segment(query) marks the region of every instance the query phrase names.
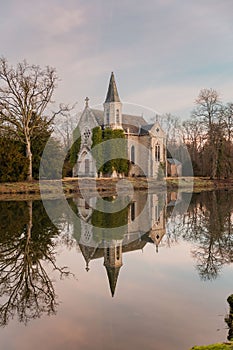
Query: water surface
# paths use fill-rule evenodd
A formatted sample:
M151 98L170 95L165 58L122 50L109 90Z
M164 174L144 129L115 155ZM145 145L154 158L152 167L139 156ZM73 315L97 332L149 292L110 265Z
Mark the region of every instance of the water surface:
M228 311L226 299L233 291L232 270L233 252L233 194L229 191L194 194L189 205L189 193L168 193L150 194L136 193L133 197L107 198L103 201L91 197L89 201L78 198L69 199L69 205L77 220L66 210L59 200L48 201L46 208L51 207L56 214L51 222L41 201L16 202L12 201L0 202L0 292L1 298L0 331L1 349L51 349L110 350L126 348L130 349L187 350L195 344L205 344L226 340L228 332L224 318ZM116 213L105 213L105 207L109 208L115 205L119 209Z

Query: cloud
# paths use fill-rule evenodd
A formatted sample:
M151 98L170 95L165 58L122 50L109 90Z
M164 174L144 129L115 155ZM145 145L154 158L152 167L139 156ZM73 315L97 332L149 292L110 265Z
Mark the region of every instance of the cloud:
M212 88L216 89L219 93L221 99L224 103L232 101L232 83L229 77L229 81L224 80L224 82L219 80L215 81L215 84L210 82L209 80L200 82L198 81L193 82L192 80L188 82L170 84L166 84L157 88L152 88L141 90L136 93L133 93L127 96L127 101L131 101L133 103L139 103L158 112L162 114L170 113L180 117L185 118L189 117L191 112L195 106L195 100L198 95L199 91L203 88Z
M152 107L163 112L168 109L172 112L178 113L192 108L192 103L200 87L214 86L217 81L223 96L230 95L224 86L232 90L230 79L233 73L232 63L233 51L232 43L233 37L233 23L231 17L233 6L232 0L208 0L204 3L199 0L186 2L179 0L150 0L145 3L128 0L119 2L103 0L99 2L92 0L85 2L81 0L59 1L54 0L35 2L27 0L18 1L12 0L3 4L1 8L0 36L2 52L13 64L25 58L30 62L42 65L48 64L56 67L62 79L57 95L62 101L81 100L88 94L95 103L102 101L105 94L110 72L115 71L120 83L120 92L123 99Z
M68 8L65 6L56 6L52 5L48 6L48 4L42 3L41 8L37 16L31 20L31 25L39 26L41 30L42 30L48 35L52 37L55 36L63 35L64 33L68 33L73 30L81 28L82 26L86 24L86 19L84 11L80 8L71 8L73 7Z

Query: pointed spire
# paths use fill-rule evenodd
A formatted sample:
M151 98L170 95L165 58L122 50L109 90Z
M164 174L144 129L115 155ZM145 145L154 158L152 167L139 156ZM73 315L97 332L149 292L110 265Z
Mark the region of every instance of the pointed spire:
M86 262L86 271L88 272L90 270L89 266L89 262Z
M90 271L89 264L95 253L96 249L96 247L85 246L84 244L79 243L80 250L85 260L86 264L86 271Z
M111 75L108 90L106 98L105 103L110 102L120 102L119 94L118 93L116 84L114 74L112 71Z
M106 266L107 273L110 287L112 297L114 297L117 281L120 269L120 267L112 267Z

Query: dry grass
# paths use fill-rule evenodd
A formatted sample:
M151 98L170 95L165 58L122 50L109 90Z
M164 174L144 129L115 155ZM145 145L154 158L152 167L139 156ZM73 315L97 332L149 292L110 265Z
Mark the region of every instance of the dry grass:
M177 188L187 191L191 191L198 192L207 190L222 189L233 189L233 180L210 180L209 178L197 177L168 178L164 181L160 181L150 178L138 178L126 178L131 184L135 190L147 190L148 186L152 190L161 189L159 190L166 189L172 191L179 189ZM97 179L91 178L84 178L80 179L74 178L66 178L62 180L63 192L67 195L73 193L79 194L82 190L92 192L98 190L99 193L106 194L117 194L116 186L118 183L118 190L124 191L128 191L128 184L120 179L104 178ZM14 195L21 196L40 196L40 186L38 181L31 182L3 183L0 184L0 198L2 198ZM58 186L61 182L58 180L43 180L43 193L49 194L55 196L59 193Z

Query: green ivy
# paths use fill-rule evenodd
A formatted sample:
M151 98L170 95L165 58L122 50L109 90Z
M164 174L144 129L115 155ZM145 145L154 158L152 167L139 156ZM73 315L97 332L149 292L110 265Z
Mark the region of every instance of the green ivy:
M97 209L94 210L91 218L91 224L93 225L94 241L101 242L102 240L123 239L125 233L126 233L128 221L128 206L124 198L119 199L119 208L124 208L112 213L108 213L109 205L110 200L114 206L114 200L111 196L103 200L97 200L96 207ZM113 230L117 228L120 230Z
M93 156L96 160L96 164L98 171L98 173L102 172L104 174L110 174L114 170L119 173L123 173L127 176L129 169L129 162L127 158L127 141L125 137L124 131L119 129L113 130L111 128L107 128L103 130L99 127L97 127L92 130L92 152ZM114 145L103 143L102 147L100 146L95 148L96 145L100 145L104 141L112 140L113 139L118 139L117 143L112 144ZM112 159L104 163L104 158Z

